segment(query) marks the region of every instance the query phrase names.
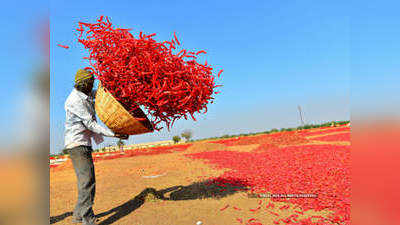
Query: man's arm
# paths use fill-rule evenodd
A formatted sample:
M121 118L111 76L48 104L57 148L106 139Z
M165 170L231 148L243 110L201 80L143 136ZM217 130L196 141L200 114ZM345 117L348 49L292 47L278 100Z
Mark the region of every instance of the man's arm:
M105 136L114 137L117 135L109 129L98 124L93 118L86 106L82 103L83 104L77 104L71 105L68 108L71 112L80 118L84 126L90 130L95 133L100 134Z

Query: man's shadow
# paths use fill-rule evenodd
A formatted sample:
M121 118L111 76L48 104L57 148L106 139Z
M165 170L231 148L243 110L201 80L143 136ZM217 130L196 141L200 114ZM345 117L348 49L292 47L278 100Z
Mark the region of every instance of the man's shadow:
M208 180L197 182L187 186L175 186L164 189L158 191L153 188L146 188L138 195L132 199L114 208L102 213L96 215L97 219L108 215L113 214L105 220L98 224L100 225L106 225L111 224L128 215L143 205L147 196L151 194L157 199L174 201L185 200L189 200L210 198L219 199L233 194L239 191L247 190L247 183L240 180L230 180L218 178L212 180ZM50 217L50 224L58 222L73 214L69 212L58 216Z
M60 215L51 217L50 218L50 224L53 224L63 220L68 217L73 215L73 213L71 212L67 212Z

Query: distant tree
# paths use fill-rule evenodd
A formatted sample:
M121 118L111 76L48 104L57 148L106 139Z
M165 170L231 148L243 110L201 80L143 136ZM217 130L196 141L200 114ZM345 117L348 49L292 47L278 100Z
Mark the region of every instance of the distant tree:
M174 143L178 143L181 139L181 137L177 135L176 136L172 136L174 137L172 138L174 142Z
M182 132L181 136L184 138L185 138L186 141L189 141L192 137L192 131L190 130L186 130Z

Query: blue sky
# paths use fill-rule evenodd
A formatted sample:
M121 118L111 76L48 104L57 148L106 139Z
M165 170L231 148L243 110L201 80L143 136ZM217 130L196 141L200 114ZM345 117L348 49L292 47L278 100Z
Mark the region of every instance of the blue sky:
M182 48L197 50L205 49L208 53L204 58L215 67L216 73L220 69L225 69L219 82L224 85L221 89L222 93L217 95L215 103L209 106L209 112L205 115L198 116L198 122L180 120L170 132L166 130L154 133L129 137L130 143L135 143L170 139L185 129L192 129L195 138L200 138L266 130L273 128L292 127L300 125L297 106L301 105L304 111L306 122L315 123L334 120L346 120L350 118L350 103L349 99L350 71L350 22L346 11L339 5L309 1L298 3L286 1L265 2L257 1L238 2L224 1L194 1L185 3L176 1L106 1L93 3L89 1L53 1L50 8L51 50L50 66L51 70L50 146L51 152L59 152L63 149L64 110L63 105L66 98L72 89L75 71L88 63L81 58L88 54L78 42L75 30L79 21L93 22L100 15L110 16L114 25L125 28L133 28L134 35L141 31L148 33L157 33L156 40L171 39L175 30L182 43ZM57 47L57 43L71 46L68 50ZM107 139L104 145L116 143L117 139Z
M29 91L32 90L34 78L38 71L43 68L43 63L46 59L41 52L43 46L40 40L41 29L46 21L48 21L48 3L39 1L39 2L24 1L22 2L8 1L2 3L0 10L0 25L2 29L2 34L0 37L1 48L0 55L1 80L0 85L0 96L2 109L0 111L0 125L2 128L0 132L0 141L3 143L0 151L11 149L15 153L18 149L11 148L11 146L22 141L21 128L25 128L24 124L29 116L26 107L26 96L30 95Z
M400 26L400 20L398 10L400 6L400 2L396 1L384 1L380 2L372 1L357 1L350 5L351 9L350 31L350 52L351 64L350 68L351 80L351 108L352 118L364 118L368 117L368 121L387 119L388 116L392 117L399 118L400 106L400 97L399 93L400 77L399 57L400 49L400 29L396 29Z
M400 21L397 10L400 4L396 1L367 2L363 1L321 2L306 1L184 1L95 1L34 1L4 2L1 9L0 25L6 31L0 38L3 47L0 52L2 73L0 87L3 108L0 112L1 126L9 128L0 132L2 143L18 140L19 131L17 124L24 125L22 104L32 80L43 59L36 35L38 25L50 12L51 32L51 54L50 143L51 152L61 151L63 144L64 115L63 104L72 87L74 74L77 69L86 66L82 57L88 53L77 43L74 30L78 21L93 22L98 15L110 16L114 24L122 27L133 28L133 32L157 33L156 40L170 39L175 30L186 49L204 49L209 53L204 58L214 65L217 71L222 68L224 72L220 81L224 86L206 115L198 116L198 122L180 120L172 130L130 137L130 142L142 142L168 139L186 129L192 129L196 138L266 130L274 128L299 126L297 105L302 105L307 122L317 122L350 119L350 106L352 114L360 114L399 111L399 75L398 56L400 48ZM71 46L68 50L55 46L59 43ZM111 144L117 140L109 138L105 144Z

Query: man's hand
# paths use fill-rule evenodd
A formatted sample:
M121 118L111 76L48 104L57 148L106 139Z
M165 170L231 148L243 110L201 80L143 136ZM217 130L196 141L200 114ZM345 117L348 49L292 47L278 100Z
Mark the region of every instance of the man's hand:
M129 135L123 134L115 134L115 137L118 138L125 140L129 138Z

